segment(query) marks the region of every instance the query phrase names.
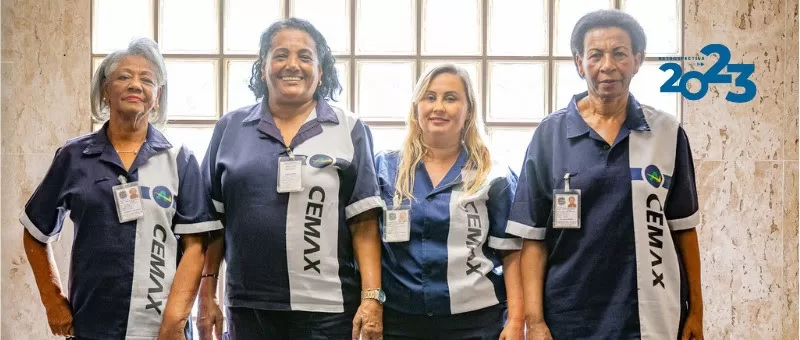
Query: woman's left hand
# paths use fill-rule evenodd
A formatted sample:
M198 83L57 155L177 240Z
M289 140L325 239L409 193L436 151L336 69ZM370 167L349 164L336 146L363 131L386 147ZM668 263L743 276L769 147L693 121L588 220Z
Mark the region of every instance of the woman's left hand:
M361 339L366 340L381 340L383 331L383 307L377 300L371 299L363 299L353 321L353 326L352 339L357 340Z
M689 312L681 336L681 340L700 340L704 339L703 335L703 331L702 314Z
M525 326L523 321L519 320L509 320L506 324L503 330L500 335L500 340L520 340L524 339L524 332Z

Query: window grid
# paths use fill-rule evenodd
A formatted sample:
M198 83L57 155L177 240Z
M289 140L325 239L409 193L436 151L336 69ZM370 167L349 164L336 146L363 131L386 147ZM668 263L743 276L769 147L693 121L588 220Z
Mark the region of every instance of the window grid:
M423 63L427 61L479 61L480 79L474 79L476 89L480 94L480 112L487 127L496 128L537 127L539 122L508 119L494 121L488 120L489 96L489 63L498 61L545 62L545 115L557 109L555 94L556 83L555 70L558 62L571 61L573 57L556 55L555 41L557 0L545 0L545 8L547 19L548 51L547 55L533 56L488 56L489 0L480 0L481 12L481 55L422 55L423 29L423 13L425 0L414 0L415 12L415 55L360 55L356 54L357 16L358 0L349 0L349 53L335 55L337 62L345 62L348 70L347 99L348 109L357 113L358 84L357 63L361 61L414 61L414 80L418 79L423 69ZM217 60L217 100L216 117L207 119L197 118L184 119L172 117L167 123L185 126L200 125L212 125L226 112L227 96L227 65L230 60L254 60L258 54L226 53L224 48L225 40L225 0L216 0L219 31L217 53L163 53L165 59L192 59ZM371 126L402 127L405 122L404 117L382 118L363 117L362 119ZM154 40L158 42L160 37L160 7L162 0L150 0L153 14L153 30ZM658 57L680 55L683 50L683 37L684 25L681 24L678 40L678 54L648 55L644 62L658 61ZM281 0L283 17L288 17L292 11L292 0ZM682 22L684 7L683 0L676 2L679 7L678 22ZM621 8L625 0L613 0L613 8ZM91 63L107 54L93 52ZM678 106L676 114L682 120L682 107Z

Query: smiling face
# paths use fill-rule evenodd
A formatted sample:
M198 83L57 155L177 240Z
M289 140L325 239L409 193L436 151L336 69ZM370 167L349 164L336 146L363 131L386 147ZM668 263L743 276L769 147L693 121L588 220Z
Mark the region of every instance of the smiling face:
M103 92L103 97L107 102L111 116L119 114L132 117L146 113L157 107L159 98L159 89L151 63L146 58L139 56L126 56L120 60L113 72L108 76Z
M630 83L633 76L637 73L642 61L640 53L634 54L630 37L626 31L617 27L608 27L589 30L586 34L584 40L584 53L575 57L579 72L585 79L588 87L589 94L608 100L627 97Z
M467 117L469 113L469 107L468 100L462 78L452 73L441 73L433 78L428 87L416 105L417 111L417 121L422 131L423 139L429 144L432 139L449 144L460 142Z
M267 85L270 101L285 104L303 104L311 101L322 76L322 68L319 62L315 43L309 34L301 30L293 29L283 29L275 34L272 40L270 49L262 63L262 79Z

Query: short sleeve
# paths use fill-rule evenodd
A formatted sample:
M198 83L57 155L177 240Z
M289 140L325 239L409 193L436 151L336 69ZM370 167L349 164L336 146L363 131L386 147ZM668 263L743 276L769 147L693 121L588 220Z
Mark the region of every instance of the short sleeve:
M497 179L491 184L487 206L490 227L488 241L490 247L499 250L517 250L522 248L522 240L519 238L506 232L506 228L508 221L511 207L517 187L518 176L509 168L505 177Z
M175 234L184 234L201 233L222 228L220 222L215 220L212 213L212 208L204 190L202 177L198 163L193 153L183 146L178 154L179 184L178 195L176 205L176 211L173 221Z
M675 167L670 184L668 196L666 200L665 213L669 227L673 231L690 229L695 227L699 222L699 205L696 187L695 172L689 141L684 129L681 126L678 130Z
M210 199L212 205L216 216L221 219L224 218L225 209L222 196L221 173L217 163L217 156L221 140L228 120L223 118L216 124L204 158L200 169L202 176L202 185L207 199Z
M349 219L371 209L384 207L384 203L380 197L373 157L370 134L365 126L360 120L357 119L351 132L351 138L354 149L353 161L349 169L343 175L343 180L351 183L353 189L346 204L345 213L347 219Z
M60 147L42 181L29 199L19 217L21 223L32 236L42 243L48 243L58 240L63 226L63 222L69 209L67 200L68 194L67 182L68 182L70 155Z
M527 149L511 209L509 221L506 230L509 234L532 240L545 240L546 228L551 213L552 199L545 193L547 189L547 179L546 164L550 162L552 152L545 148L551 144L543 142L546 126L541 125L536 130L530 144Z

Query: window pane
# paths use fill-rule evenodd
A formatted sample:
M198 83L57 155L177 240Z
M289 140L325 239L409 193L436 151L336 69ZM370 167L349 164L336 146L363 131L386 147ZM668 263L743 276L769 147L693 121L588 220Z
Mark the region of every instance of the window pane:
M332 105L338 106L349 111L352 110L349 105L349 88L348 90L349 71L348 62L337 62L335 65L337 72L337 76L342 87L342 91L341 94L334 94L336 101L332 102Z
M334 54L348 54L350 45L350 0L293 0L291 8L293 16L305 19L309 21L322 33L331 49Z
M153 0L106 1L94 0L93 5L93 53L107 53L126 47L133 37L144 37L153 38Z
M217 116L217 101L218 87L217 76L218 72L216 60L189 60L167 59L166 64L169 82L168 105L167 113L170 118L213 118Z
M480 0L425 0L423 6L423 31L422 54L427 55L481 55L481 29Z
M381 151L394 150L399 150L402 146L406 133L405 126L393 127L381 127L369 126L373 137L373 152L376 154Z
M643 28L647 38L647 47L646 51L648 55L659 54L679 54L679 37L681 28L679 23L680 11L680 1L676 0L649 1L637 0L624 0L623 10L634 16Z
M570 46L570 40L573 29L578 20L584 15L595 10L609 8L611 8L611 2L599 0L556 0L556 5L555 20L556 26L555 37L556 55L571 55Z
M660 88L668 79L672 74L672 72L665 72L658 69L663 62L646 62L640 68L639 72L633 77L629 90L640 103L652 106L659 109L677 116L679 100L678 93L661 93Z
M253 93L249 88L249 81L251 77L254 60L228 60L226 72L227 79L226 86L226 113L242 107L251 105L256 103L256 99Z
M489 133L491 157L506 164L519 175L521 171L522 162L523 162L527 148L531 140L535 129L532 127L526 127L522 128L490 128Z
M225 0L226 5L225 10L224 48L226 53L242 53L257 54L259 50L259 42L261 33L267 29L273 22L283 17L282 0L261 0L257 1L237 0Z
M395 0L391 1L369 0L357 0L356 49L356 54L378 54L407 55L414 54L416 50L415 35L415 0Z
M94 57L92 61L92 72L91 76L93 77L95 72L102 62L104 58L100 57Z
M545 114L546 105L545 76L545 63L541 62L491 62L489 66L488 121L533 121L541 119Z
M183 144L193 152L199 164L202 163L205 154L213 132L214 126L167 125L164 132L171 144L176 147Z
M443 61L437 60L435 61L427 61L423 62L423 71L421 76L427 73L427 71L435 66L448 63L464 68L469 75L476 98L476 111L480 116L482 104L481 87L481 61Z
M163 53L218 53L218 25L217 21L218 15L217 1L213 0L161 0L159 31L160 29L159 42Z
M369 118L380 118L392 120L404 120L408 113L410 105L414 79L414 61L358 61L357 66L358 87L356 112L360 117Z
M548 26L545 0L489 0L488 9L488 36L489 42L487 54L495 56L505 56L509 55L520 56L530 56L547 54L548 44ZM520 34L524 34L524 39L519 38Z
M588 90L584 79L581 79L576 69L574 62L570 61L560 61L555 64L555 73L556 79L555 86L555 102L553 106L554 111L568 106L570 101L575 94L581 93Z

